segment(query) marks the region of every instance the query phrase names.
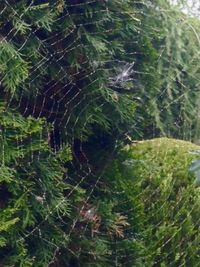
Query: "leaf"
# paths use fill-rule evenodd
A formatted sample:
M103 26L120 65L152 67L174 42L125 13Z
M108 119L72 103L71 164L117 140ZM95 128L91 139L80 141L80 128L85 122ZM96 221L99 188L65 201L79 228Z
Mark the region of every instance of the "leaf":
M3 247L5 247L7 242L6 238L5 238L2 236L0 236L0 248Z
M189 168L189 171L194 172L196 172L200 170L200 159L197 159L193 160Z
M15 176L13 175L17 172L15 170L5 166L1 166L0 169L0 182L2 182L11 183L13 180Z

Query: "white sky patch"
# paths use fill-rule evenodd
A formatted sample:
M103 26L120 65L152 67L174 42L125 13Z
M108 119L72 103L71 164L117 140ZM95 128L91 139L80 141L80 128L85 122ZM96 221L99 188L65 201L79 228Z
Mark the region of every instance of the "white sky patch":
M200 0L184 0L186 1L178 0L170 0L171 3L176 5L180 5L181 8L183 12L187 13L187 14L195 16L200 17Z

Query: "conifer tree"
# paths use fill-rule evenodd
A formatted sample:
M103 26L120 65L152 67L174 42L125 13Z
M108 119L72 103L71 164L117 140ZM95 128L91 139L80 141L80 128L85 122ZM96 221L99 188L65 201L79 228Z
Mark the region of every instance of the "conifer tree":
M71 266L124 266L144 266L144 257L148 250L140 237L136 243L132 241L143 229L144 212L142 206L134 197L140 188L134 188L134 185L124 183L123 176L116 165L108 167L116 155L114 150L121 146L127 133L133 138L151 137L154 128L157 135L171 134L187 138L189 133L185 130L189 123L194 129L192 135L198 137L198 133L191 123L198 111L191 112L197 101L198 90L196 82L199 70L195 63L198 59L198 39L195 33L199 24L196 19L190 19L170 6L168 1L143 2L130 0L98 1L66 0L45 1L5 0L0 5L0 75L1 79L0 106L0 145L1 149L0 208L0 263L6 266L40 267ZM124 207L119 205L128 199L130 207L140 205L128 214L124 216ZM113 188L117 191L125 190L125 195L120 196L110 193ZM176 29L177 21L183 19L182 27ZM128 228L134 224L134 232L129 233ZM171 12L165 13L163 8L168 8ZM174 123L182 130L177 132ZM184 36L184 24L188 26ZM179 134L183 130L185 137ZM164 106L164 112L159 112Z

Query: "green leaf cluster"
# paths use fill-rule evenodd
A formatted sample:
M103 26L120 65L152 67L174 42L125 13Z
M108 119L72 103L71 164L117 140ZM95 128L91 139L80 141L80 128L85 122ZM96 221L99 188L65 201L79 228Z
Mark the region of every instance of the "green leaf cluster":
M36 120L33 118L24 118L20 115L12 110L4 110L2 109L0 113L0 127L1 131L0 142L0 147L2 152L0 156L0 230L0 253L1 263L7 266L43 266L48 264L51 260L56 247L63 246L68 243L68 238L63 227L61 226L58 218L65 220L70 217L71 209L71 203L65 195L68 185L64 180L67 175L67 171L62 162L66 162L70 160L71 154L67 147L60 155L55 155L50 148L48 144L48 138L47 127L44 120Z
M2 83L0 97L0 265L21 267L64 266L96 267L127 266L194 266L198 264L198 249L199 239L198 230L199 196L198 188L194 187L194 177L187 170L194 156L187 152L191 149L196 149L197 145L169 139L156 139L152 141L141 142L117 153L124 144L124 137L136 139L165 135L199 141L199 39L198 34L199 20L188 16L164 0L149 1L121 0L105 1L57 0L41 1L9 0L0 4L2 11L0 22L0 75ZM52 132L59 132L59 137L52 140ZM76 149L76 142L81 144Z
M158 264L160 266L191 266L198 265L199 261L198 251L199 237L199 220L198 216L200 207L199 202L199 188L195 186L195 177L189 170L189 166L196 156L190 152L199 148L197 146L189 142L172 139L162 138L158 138L152 140L142 141L135 145L125 147L122 151L117 160L114 161L113 166L108 172L110 176L109 182L118 194L116 198L118 202L117 209L123 211L124 215L128 209L128 220L129 226L126 237L122 242L129 242L128 250L120 250L119 257L119 266L127 265L128 266L154 266ZM131 241L134 242L134 254L131 250ZM125 255L127 261L123 262L123 255ZM130 232L135 237L133 241Z

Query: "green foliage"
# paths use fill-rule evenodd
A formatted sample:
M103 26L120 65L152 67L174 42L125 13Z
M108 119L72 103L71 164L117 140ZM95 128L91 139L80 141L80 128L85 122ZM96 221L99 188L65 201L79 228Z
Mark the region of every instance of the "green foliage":
M1 46L0 63L1 77L5 91L10 93L4 97L5 101L12 94L11 105L16 106L21 93L24 97L19 110L25 110L24 102L28 101L29 97L34 98L38 110L44 97L46 105L40 115L47 117L61 128L64 138L81 138L85 140L93 133L92 129L94 125L111 132L121 132L130 131L135 138L147 137L152 136L153 131L158 135L166 135L198 141L199 131L198 109L199 95L198 82L199 68L197 63L199 59L199 39L198 34L199 20L187 16L167 1L154 1L154 3L139 3L135 1L118 1L81 4L73 4L69 1L56 0L29 5L24 1L13 1L11 6L6 2L1 5L5 8L0 21L2 30L0 46ZM120 65L134 63L130 81L112 87L108 81L118 75L121 70ZM48 108L51 103L53 97L55 109L49 113ZM33 113L35 107L30 106L25 112L29 115ZM10 21L9 29L5 26L9 17ZM48 90L48 95L44 94L44 90ZM6 37L11 32L11 38ZM67 99L66 92L70 92ZM68 112L72 110L72 116Z
M155 81L160 81L156 85L154 81L153 90L148 93L145 108L148 108L153 118L153 123L159 133L181 139L198 141L199 129L198 115L199 109L198 105L199 93L198 77L199 69L199 65L194 62L198 61L199 54L198 50L199 46L199 40L198 31L199 19L193 17L189 17L173 6L171 6L165 1L158 1L150 11L151 16L145 18L145 25L152 26L147 28L147 35L153 37L152 43L155 48L153 64L157 71L157 75Z
M127 259L126 266L155 266L156 263L160 266L193 266L199 263L198 251L199 233L199 221L198 216L200 208L199 201L199 189L194 186L194 177L189 171L189 167L195 156L189 152L199 147L188 142L171 139L161 138L152 140L139 142L138 144L132 146L128 146L122 151L118 160L114 161L113 166L109 171L111 187L115 188L114 192L125 192L119 193L116 197L118 202L117 209L123 211L124 215L131 205L133 212L129 210L127 221L129 225L128 235L121 243L127 242L129 244L127 250L129 253ZM134 241L134 255L131 249L131 238L130 233L137 237ZM123 249L119 255L127 255ZM124 265L119 261L119 267ZM130 259L130 265L127 264Z
M0 63L1 75L5 93L4 98L12 106L16 107L27 115L31 115L40 108L45 97L45 105L39 116L48 118L61 128L64 138L80 138L84 140L93 133L92 129L94 125L109 131L125 131L124 126L132 122L135 105L134 99L126 94L120 95L109 87L109 79L113 74L114 66L110 66L105 62L113 62L115 66L115 60L127 60L120 52L125 51L126 41L130 41L132 28L137 21L129 22L130 28L124 27L121 19L129 19L132 8L128 1L122 5L116 1L117 6L108 4L112 13L97 12L107 7L103 0L96 5L92 2L85 5L72 5L70 1L57 0L44 3L28 4L24 1L13 1L12 6L7 3L1 5L6 8L1 18L0 23L2 30ZM111 9L119 8L123 6L123 15L119 21ZM5 26L9 16L11 24L9 29L12 33L12 38L7 38L8 32ZM27 110L25 103L31 98L35 106L30 105ZM116 28L114 32L107 31L108 27ZM49 110L50 105L54 106L56 110ZM22 94L24 100L18 103ZM74 16L80 12L82 16ZM65 111L73 111L72 115ZM48 90L48 94L43 92Z
M36 120L30 117L26 119L11 110L7 111L2 108L0 114L1 139L0 140L1 153L0 158L1 165L0 172L1 176L0 181L0 235L1 233L0 246L4 248L0 251L1 259L4 264L19 266L43 266L49 263L53 255L56 246L62 246L68 242L66 235L57 218L58 214L60 218L69 217L71 209L69 200L65 198L64 191L68 188L68 184L64 180L67 171L62 164L63 156L56 156L49 147L47 139L47 134L44 120ZM71 156L67 147L64 162L70 161ZM42 235L42 240L39 235Z
M0 64L1 78L6 89L14 93L18 86L28 78L28 65L27 63L17 51L15 47L10 43L5 40L1 40L0 43L0 51L1 49L0 58Z
M115 150L124 145L124 137L126 133L135 139L157 135L167 135L199 141L199 86L198 82L199 68L199 39L198 35L199 19L190 18L164 0L148 1L117 0L107 1L56 0L42 1L9 0L1 3L0 34L0 75L1 79L0 110L0 265L21 267L64 266L96 267L127 266L155 266L156 262L162 266L184 266L186 261L191 267L198 263L198 215L199 209L198 198L198 189L193 186L194 177L186 171L194 155L187 154L188 150L198 148L188 143L163 139L145 142L118 153L116 158ZM59 132L59 136L52 140L52 132ZM80 142L80 147L76 149L76 142Z

